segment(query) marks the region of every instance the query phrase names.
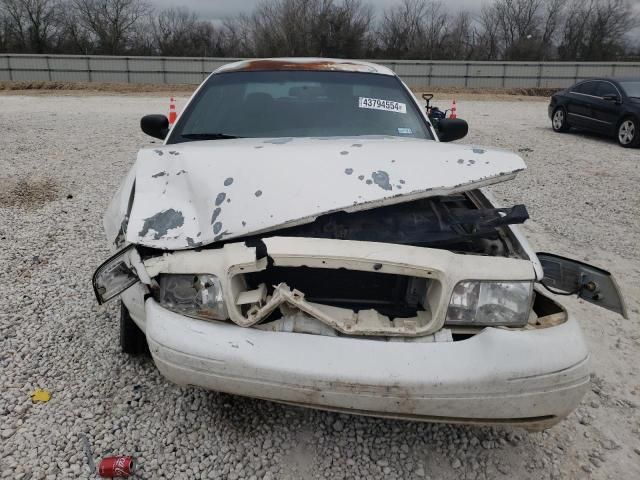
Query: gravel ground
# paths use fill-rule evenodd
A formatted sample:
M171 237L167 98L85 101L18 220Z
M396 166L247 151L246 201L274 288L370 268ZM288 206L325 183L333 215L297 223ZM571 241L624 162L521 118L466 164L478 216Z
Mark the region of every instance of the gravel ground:
M525 228L536 247L611 268L620 283L631 314L629 321L574 300L563 300L581 319L592 351L593 385L580 407L565 421L546 432L532 434L517 429L441 425L385 420L314 411L172 385L161 377L149 358L129 358L118 351L117 302L98 307L89 283L93 271L108 255L100 220L111 195L135 157L136 150L149 141L137 128L141 114L167 111L167 99L151 96L2 96L0 116L0 384L0 470L2 478L94 478L89 464L109 454L132 453L138 463L138 478L228 478L300 479L412 478L453 479L517 478L640 478L640 383L636 369L640 362L640 240L640 151L620 149L612 140L585 134L554 134L543 101L459 101L458 114L470 121L471 133L467 141L520 151L530 168L516 180L493 188L504 204L527 203L532 219ZM37 387L51 390L50 402L32 405L29 394Z

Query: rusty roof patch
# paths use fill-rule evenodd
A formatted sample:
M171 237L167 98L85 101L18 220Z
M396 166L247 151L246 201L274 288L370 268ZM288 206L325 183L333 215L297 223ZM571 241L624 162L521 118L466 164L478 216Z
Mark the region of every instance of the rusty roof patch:
M372 65L368 65L362 62L339 61L330 59L316 59L305 61L299 61L287 59L256 59L239 62L235 65L231 65L223 68L224 71L345 71L368 72L375 73L378 71Z

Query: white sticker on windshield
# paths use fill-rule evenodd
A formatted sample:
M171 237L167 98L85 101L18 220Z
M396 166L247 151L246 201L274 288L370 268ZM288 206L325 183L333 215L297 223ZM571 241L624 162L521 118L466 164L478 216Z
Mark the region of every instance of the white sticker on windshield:
M359 97L359 108L373 109L406 114L406 104L398 102L387 100L371 98L363 97Z

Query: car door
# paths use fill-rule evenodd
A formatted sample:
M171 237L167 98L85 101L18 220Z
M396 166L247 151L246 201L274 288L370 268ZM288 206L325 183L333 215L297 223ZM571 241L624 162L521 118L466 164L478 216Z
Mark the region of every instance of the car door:
M544 274L541 284L552 293L563 295L575 295L587 302L594 304L620 314L625 318L628 318L626 307L614 278L609 272L594 266L553 254L538 252L537 256L542 266Z
M592 104L592 115L597 124L597 127L604 132L610 134L615 133L615 129L622 110L622 96L620 92L614 84L608 81L597 81L596 94Z
M569 100L567 104L567 108L568 120L571 125L592 130L598 130L598 126L592 117L592 105L595 98L597 85L597 81L584 81L572 87L569 93Z

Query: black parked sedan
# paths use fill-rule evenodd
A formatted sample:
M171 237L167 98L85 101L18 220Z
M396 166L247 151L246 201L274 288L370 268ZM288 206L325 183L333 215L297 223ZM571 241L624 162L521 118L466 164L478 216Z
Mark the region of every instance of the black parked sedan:
M557 132L564 132L573 127L589 130L615 136L622 147L637 147L640 143L640 79L603 79L584 80L552 96L548 110L552 123L553 130Z

